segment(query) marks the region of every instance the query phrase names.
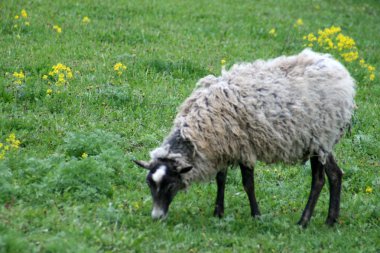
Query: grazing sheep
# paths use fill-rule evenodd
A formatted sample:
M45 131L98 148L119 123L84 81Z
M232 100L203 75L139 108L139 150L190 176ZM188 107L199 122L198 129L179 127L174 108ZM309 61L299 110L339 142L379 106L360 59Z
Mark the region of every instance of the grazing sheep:
M257 159L266 163L284 162L292 164L310 159L312 172L311 192L305 209L299 222L301 226L306 226L310 219L327 174L330 188L330 203L326 223L330 225L335 223L339 215L339 209L342 174L332 155L333 147L339 140L350 123L354 108L355 84L347 70L329 55L316 53L307 48L298 55L288 57L284 56L266 61L258 60L252 63L235 64L229 71L224 71L220 77L208 76L199 81L197 87L190 96L182 105L175 119L172 131L160 147L151 152L151 162L134 161L140 166L149 170L147 182L151 190L154 205L152 213L153 218L165 218L170 204L178 190L186 188L193 181L206 180L215 175L218 188L214 215L221 217L224 212L224 192L227 168L238 164L241 170L243 185L249 199L252 217L260 214L254 191L253 169Z

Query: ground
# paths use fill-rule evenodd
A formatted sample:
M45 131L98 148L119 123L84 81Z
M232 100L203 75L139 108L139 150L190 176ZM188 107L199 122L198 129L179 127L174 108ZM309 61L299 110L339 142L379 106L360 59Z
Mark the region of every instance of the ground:
M19 1L11 0L0 2L0 252L194 252L380 252L380 194L380 110L379 106L380 18L380 4L377 0L299 1L278 0L256 1L109 1ZM148 159L149 151L156 147L170 130L176 109L194 88L198 79L209 74L219 75L223 66L229 68L234 62L251 61L298 53L306 47L332 54L347 67L357 82L356 110L351 129L335 148L336 159L344 171L341 216L338 225L331 229L324 224L328 208L328 186L324 188L308 229L301 229L296 224L306 203L311 181L309 164L292 166L257 164L256 169L256 192L262 214L259 219L252 219L238 169L229 171L227 184L225 217L221 219L212 217L216 186L214 182L195 184L186 192L180 193L173 202L168 219L159 223L150 218L152 204L149 190L145 182L146 172L133 164L132 159Z

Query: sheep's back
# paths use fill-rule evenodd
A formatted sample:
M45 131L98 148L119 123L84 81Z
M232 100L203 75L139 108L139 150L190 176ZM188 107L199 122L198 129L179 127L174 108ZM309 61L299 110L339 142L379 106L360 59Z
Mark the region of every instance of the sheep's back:
M176 127L180 128L183 136L191 141L201 155L220 163L230 163L243 162L254 165L256 159L269 163L281 161L291 163L307 159L311 155L316 154L320 156L320 160L324 163L326 157L341 137L346 126L350 123L354 106L354 82L347 71L341 64L330 57L306 50L296 56L282 57L267 61L259 61L234 65L231 69L218 78L210 76L200 80L199 86L184 103L181 108L176 120Z

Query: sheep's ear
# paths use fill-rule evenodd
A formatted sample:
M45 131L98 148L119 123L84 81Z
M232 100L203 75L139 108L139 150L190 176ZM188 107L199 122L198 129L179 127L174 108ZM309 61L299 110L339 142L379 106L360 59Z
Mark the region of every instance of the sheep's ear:
M141 167L145 169L150 170L150 163L144 161L138 160L133 160L134 163Z
M179 172L181 174L189 172L193 167L192 166L188 166L188 167L181 168Z

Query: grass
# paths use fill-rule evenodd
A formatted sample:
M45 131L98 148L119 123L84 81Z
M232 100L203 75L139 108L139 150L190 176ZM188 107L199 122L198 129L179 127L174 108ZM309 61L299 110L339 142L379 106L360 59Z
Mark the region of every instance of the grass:
M305 47L303 36L334 25L341 27L344 34L354 38L360 55L367 63L379 68L380 56L380 35L378 31L380 4L376 0L300 1L296 4L289 1L126 1L9 1L0 2L0 142L5 145L10 134L14 132L21 145L6 152L0 163L0 252L203 252L380 252L380 194L380 143L379 72L375 70L376 78L370 82L367 72L357 63L344 63L357 80L357 108L352 130L335 148L338 163L345 170L340 223L332 229L324 225L328 207L328 188L324 188L309 227L304 230L295 225L306 202L311 180L309 165L294 166L258 164L256 171L257 195L263 216L258 220L251 219L248 202L241 185L240 172L233 170L229 171L226 194L226 214L222 220L212 217L216 187L214 182L193 185L188 192L179 194L173 202L168 220L154 223L150 218L151 200L145 181L146 172L136 167L130 159L147 159L149 151L159 145L170 129L177 107L192 91L198 79L208 74L220 74L222 58L226 60L227 67L237 62L297 53ZM58 62L70 67L73 77L66 86L55 86L57 75L44 78ZM115 73L113 66L120 61L128 68L119 76ZM26 75L18 80L12 73L21 71ZM29 17L16 19L23 8ZM294 24L301 17L304 25L294 28ZM85 15L91 20L87 25L81 21ZM61 34L53 29L54 24L62 28ZM273 27L277 36L268 33Z

